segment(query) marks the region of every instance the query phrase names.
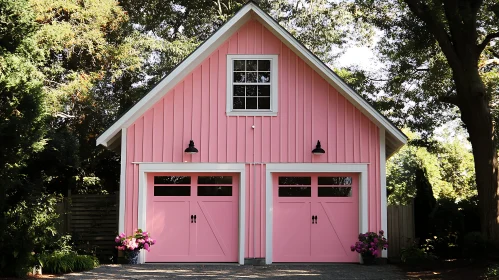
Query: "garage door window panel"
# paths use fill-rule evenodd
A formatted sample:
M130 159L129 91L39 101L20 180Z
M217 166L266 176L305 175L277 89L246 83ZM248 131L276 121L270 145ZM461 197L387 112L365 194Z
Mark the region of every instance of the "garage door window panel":
M232 186L198 186L197 189L197 195L200 196L232 196Z
M278 197L312 197L311 177L299 177L295 176L293 177L289 177L279 177L278 180L279 187L278 188Z
M318 177L318 197L352 197L352 177L335 176L333 177Z
M191 177L189 176L154 176L154 184L156 185L161 184L166 185L191 184Z
M199 176L197 182L198 180L198 184L214 184L219 185L223 184L232 185L233 179L232 181L232 176Z
M154 196L191 196L191 187L189 186L154 186Z

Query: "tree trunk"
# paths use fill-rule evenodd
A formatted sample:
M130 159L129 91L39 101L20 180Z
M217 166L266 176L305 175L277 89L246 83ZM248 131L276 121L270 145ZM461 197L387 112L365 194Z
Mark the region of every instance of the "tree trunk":
M457 86L461 113L461 117L468 130L473 151L480 212L481 231L485 238L499 244L499 220L498 185L499 179L496 144L494 137L494 128L485 87L476 68L472 69L468 68L461 77L463 79L455 79Z

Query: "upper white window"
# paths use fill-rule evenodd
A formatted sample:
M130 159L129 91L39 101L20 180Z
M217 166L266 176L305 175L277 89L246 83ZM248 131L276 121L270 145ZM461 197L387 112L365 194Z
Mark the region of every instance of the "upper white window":
M227 115L232 116L277 116L277 88L278 66L277 55L227 55Z

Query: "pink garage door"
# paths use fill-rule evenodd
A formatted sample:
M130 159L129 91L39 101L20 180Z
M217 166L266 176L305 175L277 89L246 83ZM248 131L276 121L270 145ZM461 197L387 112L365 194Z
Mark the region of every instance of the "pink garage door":
M358 176L353 174L296 174L274 174L273 181L274 211L273 218L273 262L359 262L358 254L350 251L350 247L357 239L359 231Z
M238 186L239 180L238 175L232 174L191 174L187 173L179 174L161 173L163 174L149 174L148 179L147 230L158 241L146 255L146 262L236 262L238 253L238 204L239 190Z

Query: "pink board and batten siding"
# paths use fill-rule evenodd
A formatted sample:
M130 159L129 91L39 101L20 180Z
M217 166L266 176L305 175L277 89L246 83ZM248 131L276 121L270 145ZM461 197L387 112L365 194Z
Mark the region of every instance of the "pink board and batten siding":
M255 19L244 25L150 109L127 129L127 148L125 222L125 231L130 232L138 226L138 165L131 162L163 162L246 163L246 258L265 258L265 163L368 163L369 230L379 230L381 226L380 183L380 148L378 127L350 103L290 49ZM266 116L226 116L226 58L227 54L277 54L279 66L278 105L278 115L274 117ZM183 152L192 138L199 150L199 154L189 155ZM327 154L315 157L311 152L319 139ZM255 200L256 211L252 208ZM255 232L253 228L253 218L255 222ZM254 182L258 188L253 190ZM257 163L254 168L250 163Z

